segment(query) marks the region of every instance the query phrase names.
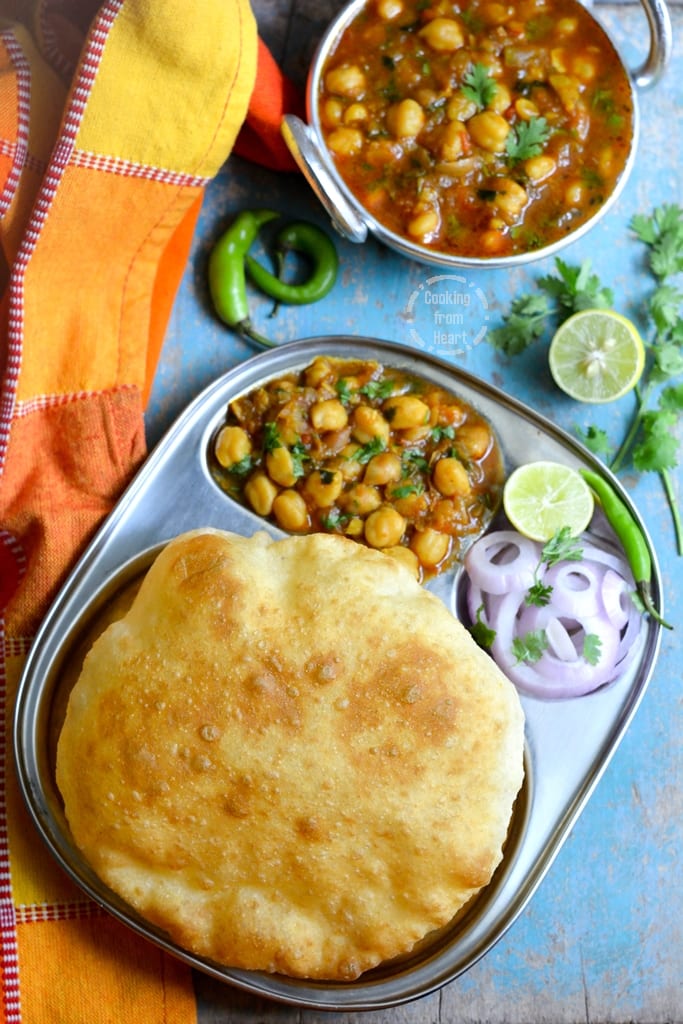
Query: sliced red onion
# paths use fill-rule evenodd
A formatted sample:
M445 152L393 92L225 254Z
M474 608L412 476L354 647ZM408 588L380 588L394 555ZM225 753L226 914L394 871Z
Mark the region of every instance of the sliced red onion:
M485 535L469 548L465 556L464 564L468 574L473 583L492 594L503 594L514 588L528 589L534 581L534 571L539 561L541 547L534 542L522 536L515 531L499 531Z
M491 654L503 671L522 692L541 699L565 699L584 695L615 680L627 670L641 650L643 641L642 617L630 596L635 586L626 559L608 541L591 536L582 547L583 559L561 562L544 572L539 563L542 556L542 545L531 542L510 530L494 533L477 541L469 550L465 559L468 581L467 605L473 623L480 608L480 617L495 633ZM513 642L536 630L545 630L548 647L536 662L518 661L513 652ZM537 579L551 588L548 603L540 606L526 601L529 589ZM583 654L586 635L598 636L600 643L596 658L587 659Z

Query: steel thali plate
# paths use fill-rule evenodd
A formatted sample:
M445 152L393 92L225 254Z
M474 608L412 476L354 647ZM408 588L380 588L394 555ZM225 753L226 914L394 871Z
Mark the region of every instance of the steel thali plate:
M195 399L158 444L75 566L45 618L27 660L18 693L14 725L15 755L20 786L32 819L60 866L88 895L126 925L195 968L253 994L302 1007L335 1010L376 1010L397 1005L433 992L468 969L498 941L526 905L546 873L628 727L649 682L659 649L661 626L644 618L641 652L622 679L581 698L554 702L521 697L526 717L526 780L516 805L502 863L490 884L450 925L426 939L410 956L383 965L348 983L320 983L228 968L185 951L138 915L95 876L72 842L54 779L54 745L65 700L94 621L100 623L104 609L144 572L163 543L187 529L211 526L247 535L266 528L275 537L283 534L222 492L211 477L206 453L230 400L281 374L302 369L317 355L374 360L410 371L461 396L490 421L499 438L507 474L522 463L543 459L592 468L606 474L643 529L653 558L653 598L661 602L661 581L653 547L636 509L619 484L586 449L557 426L499 390L437 358L397 344L372 339L342 336L305 339L253 357L219 378ZM426 584L457 614L458 570L454 568Z

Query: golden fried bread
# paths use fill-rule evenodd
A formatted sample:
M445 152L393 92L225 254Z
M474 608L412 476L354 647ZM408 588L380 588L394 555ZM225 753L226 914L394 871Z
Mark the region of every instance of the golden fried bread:
M514 688L437 598L424 590L396 560L340 537L319 534L276 540L205 530L182 535L165 548L151 567L128 613L96 639L71 694L58 746L57 779L74 840L101 879L181 946L227 966L319 979L351 979L388 958L407 952L430 931L443 925L488 881L499 862L514 800L522 781L523 715Z

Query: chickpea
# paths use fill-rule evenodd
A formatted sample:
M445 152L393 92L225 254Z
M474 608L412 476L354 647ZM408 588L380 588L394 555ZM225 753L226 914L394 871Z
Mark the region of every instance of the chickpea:
M235 426L226 426L221 429L216 440L214 451L217 460L221 466L228 468L240 462L251 454L252 448L251 442L247 433L243 428Z
M315 388L320 386L324 383L328 383L334 378L334 371L332 365L326 357L322 356L317 356L305 371L305 382L308 387Z
M345 124L353 124L353 123L366 120L369 117L367 107L361 103L352 103L346 110L343 116L343 120Z
M470 119L467 126L471 137L476 144L487 151L496 153L504 150L507 137L510 131L510 125L501 115L493 111L483 111Z
M353 413L352 437L362 445L367 444L377 438L387 443L390 435L390 425L380 412L370 406L358 405Z
M446 105L446 115L449 120L465 122L477 113L477 106L475 102L467 97L462 93L458 92L453 95L448 101Z
M339 497L338 504L343 510L358 516L365 517L381 505L381 496L377 488L361 483L354 485L346 492Z
M340 99L331 97L325 100L321 107L321 117L324 125L328 127L333 127L339 125L342 121L344 114L344 104Z
M532 182L541 182L552 175L556 169L556 162L552 157L545 155L540 155L527 159L523 164L526 175Z
M386 452L374 456L368 463L363 478L364 483L375 486L382 486L388 483L400 481L402 474L401 460L397 454Z
M402 516L391 506L383 506L369 514L365 522L364 531L365 540L373 548L384 548L397 545L400 541L405 529L406 523Z
M326 399L313 404L310 411L311 422L315 430L323 432L342 430L348 424L348 414L342 403L337 399Z
M585 187L581 181L575 180L568 184L565 190L565 204L570 207L577 207L581 205L585 197Z
M393 506L401 515L410 520L416 520L422 516L427 510L429 499L426 493L417 491L400 497L396 497L396 490L400 494L404 492L404 485L399 482L396 486L390 485L385 489L385 494L388 500L392 502Z
M570 16L566 16L559 19L555 24L555 34L561 38L574 34L578 27L578 18Z
M439 532L431 527L416 531L410 541L410 547L422 565L429 568L436 567L447 557L451 544L451 537L447 534Z
M614 152L611 146L607 146L601 150L598 159L598 168L600 173L604 176L610 175L613 171L614 159Z
M361 150L363 146L363 135L359 129L344 126L334 129L327 138L327 144L330 150L339 156L353 156L358 154Z
M249 478L243 490L245 497L253 509L258 515L267 516L271 513L273 502L278 493L278 488L263 471L258 471Z
M436 462L432 475L434 485L441 494L449 497L466 494L471 490L470 483L466 468L460 460L454 457L443 457Z
M303 488L306 495L318 508L331 507L342 492L344 481L342 474L339 470L323 470L314 470L307 478Z
M505 231L500 228L490 227L479 234L479 242L483 250L491 255L499 252L504 248L506 238Z
M465 44L465 33L460 23L451 18L437 17L425 25L418 34L434 50L447 52L457 50Z
M442 160L450 162L458 159L464 153L467 140L467 132L465 126L462 121L454 119L448 122L444 127L439 144L439 155Z
M456 443L459 451L463 457L477 461L483 458L490 450L492 443L492 436L488 427L482 423L466 423L459 428L456 435Z
M383 413L393 429L401 430L430 423L430 409L421 399L414 395L406 394L389 398L383 403L382 408Z
M415 553L409 548L399 544L394 546L388 547L383 549L383 553L390 556L403 565L410 571L414 578L419 580L420 574L420 568L419 561Z
M344 481L351 481L361 477L365 467L356 456L359 451L361 446L352 442L343 446L339 453L339 457L328 462L328 468L338 470L341 474Z
M297 475L295 471L294 462L291 452L287 447L280 446L267 453L266 458L266 466L269 475L273 481L283 487L291 487L295 482Z
M481 5L479 12L481 18L486 25L494 27L505 24L510 18L513 12L512 8L502 3L494 1Z
M408 222L406 226L407 232L414 238L426 238L431 235L438 229L440 221L439 213L433 209L426 210L417 212Z
M526 98L523 97L516 100L514 105L517 115L524 120L530 120L534 117L539 116L539 108L534 102Z
M402 441L407 442L419 442L425 439L429 434L431 430L431 424L429 423L423 425L406 429L402 433Z
M487 109L491 110L497 113L501 114L512 104L512 98L508 88L503 82L496 82L496 90L491 100L487 105Z
M391 133L397 138L413 138L417 136L424 126L426 118L424 110L417 101L411 98L407 98L391 106L387 112L387 125Z
M356 65L345 65L330 70L325 77L325 87L329 93L353 99L362 99L366 89L366 77L361 68Z
M377 7L377 12L380 18L387 21L395 20L403 11L403 3L399 0L378 0Z
M511 178L501 178L496 183L496 189L495 209L503 218L507 222L514 222L522 212L528 201L528 195L525 189Z
M594 60L585 54L578 54L572 58L571 65L571 71L581 82L588 83L593 81L597 73L596 65Z
M349 537L356 538L360 538L363 536L364 526L364 521L361 517L354 516L349 520L344 529L344 534Z
M305 501L301 495L295 490L288 489L280 492L273 501L272 512L278 524L282 529L293 532L298 532L308 529L310 525L310 519Z

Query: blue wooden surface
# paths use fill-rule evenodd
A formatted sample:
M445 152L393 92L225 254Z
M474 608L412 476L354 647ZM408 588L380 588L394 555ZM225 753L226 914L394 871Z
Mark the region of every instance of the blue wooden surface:
M634 721L593 796L534 899L499 944L468 973L438 993L394 1010L362 1015L320 1014L262 1002L202 977L196 981L201 1022L353 1020L511 1024L573 1024L579 1022L662 1024L683 1021L681 898L682 847L681 664L683 559L676 554L670 520L659 478L627 471L620 476L633 496L654 539L663 577L666 611L677 630L665 635L654 677ZM408 261L370 241L362 247L338 240L341 268L338 284L327 298L314 306L282 308L270 319L270 302L251 294L256 325L279 342L319 335L367 335L422 347L499 386L570 430L593 423L604 426L615 440L621 437L633 408L631 396L607 408L579 406L554 389L546 367L544 342L514 360L499 356L478 332L496 324L516 293L529 290L534 278L553 269L551 259L516 271L456 272L461 281L433 281L440 272ZM206 288L206 259L212 242L239 209L262 205L327 226L326 217L301 177L268 172L232 156L207 193L192 254L173 312L147 416L148 440L152 445L183 407L210 381L253 353L212 316ZM683 24L683 8L673 7L675 45L672 66L656 89L640 96L641 138L635 169L615 208L589 235L563 251L563 259L576 264L589 257L603 281L614 289L616 307L635 318L652 284L643 266L643 249L627 229L630 217L665 202L682 202L683 56L678 42ZM642 58L646 23L640 7L606 6L600 14L631 66ZM279 4L262 30L276 55L296 78L304 73L306 52L292 43L290 6ZM445 287L469 297L457 347L439 336L436 298ZM311 46L320 24L315 5L297 4ZM288 49L281 33L289 23ZM674 477L680 495L680 473Z

